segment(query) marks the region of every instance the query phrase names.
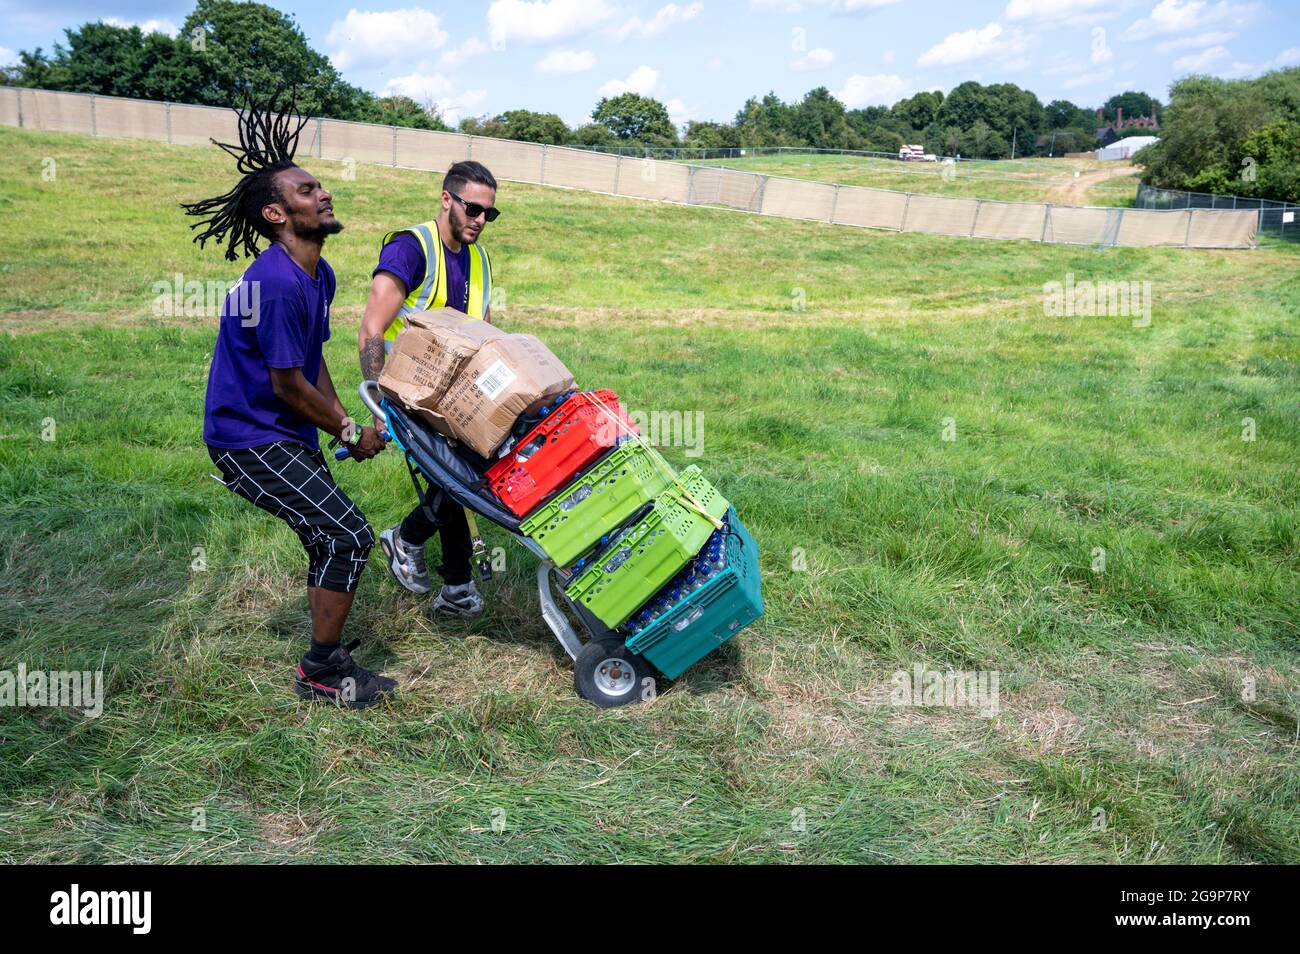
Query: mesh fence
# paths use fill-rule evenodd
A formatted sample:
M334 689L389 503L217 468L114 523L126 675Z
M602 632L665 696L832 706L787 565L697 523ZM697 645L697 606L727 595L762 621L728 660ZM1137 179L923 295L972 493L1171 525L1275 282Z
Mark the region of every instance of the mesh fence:
M1255 214L1257 237L1267 236L1278 241L1300 242L1300 205L1276 200L1211 194L1159 188L1143 184L1139 187L1135 208L1147 210L1194 210L1253 211ZM1232 228L1225 219L1222 226L1231 234Z
M908 193L773 176L715 166L697 166L651 158L448 133L315 118L304 127L299 153L329 160L381 164L440 173L455 161L470 158L481 161L501 179L684 204L731 208L755 213L862 227L990 239L1011 239L1085 245L1254 248L1261 229L1290 241L1300 237L1292 204L1141 188L1136 209L1069 206ZM233 110L0 86L0 124L36 129L192 144L237 141L236 117Z

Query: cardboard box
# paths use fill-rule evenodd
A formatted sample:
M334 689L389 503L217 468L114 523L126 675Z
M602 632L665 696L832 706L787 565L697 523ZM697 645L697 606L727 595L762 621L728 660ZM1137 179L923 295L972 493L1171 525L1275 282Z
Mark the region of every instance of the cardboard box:
M407 317L405 326L398 336L378 382L381 390L445 436L453 436L454 432L442 414L438 413L438 404L457 376L485 342L505 337L505 333L480 320L469 320L465 314L448 308L418 313Z
M460 370L436 407L460 440L484 457L489 457L506 438L520 414L537 409L548 400L574 387L574 378L560 360L535 336L523 334L510 334L486 340Z

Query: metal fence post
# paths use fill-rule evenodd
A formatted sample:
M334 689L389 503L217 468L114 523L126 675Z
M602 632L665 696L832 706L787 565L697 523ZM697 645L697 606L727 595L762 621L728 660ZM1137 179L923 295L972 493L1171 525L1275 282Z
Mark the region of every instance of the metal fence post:
M910 208L910 199L913 195L910 193L905 193L905 206L901 224L899 230L900 232L905 231Z
M542 150L540 180L539 184L546 185L546 161L548 153L548 145L543 143Z
M392 160L392 164L395 168L397 165L397 127L395 126L390 127L391 132Z
M1040 243L1046 241L1045 236L1051 222L1051 213L1052 207L1051 203L1045 203L1044 210L1044 216L1042 230L1040 237Z
M89 96L91 119L91 136L97 136L97 129L96 108L95 97L93 94Z
M1184 247L1190 247L1190 232L1194 213L1190 209L1186 211L1187 219L1187 223L1185 236Z
M167 102L165 105L165 116L167 141L170 145L172 142L172 124L171 103Z
M761 214L765 192L765 187L769 177L766 175L760 175L758 187L756 191L755 206L754 212Z
M620 194L619 189L621 173L622 157L621 155L616 155L616 161L613 194L618 195Z
M323 128L322 119L316 118L316 154L317 158L321 158L323 154L323 145L322 140Z
M828 223L833 224L835 221L835 217L838 199L838 195L840 188L840 184L835 184L832 199L832 203Z
M982 207L982 199L977 198L976 202L977 202L971 228L968 237L974 237L980 211Z
M688 185L686 203L689 205L694 203L694 180L697 166L692 165L688 167Z
M25 119L23 109L22 87L15 87L19 122L18 123L18 128L25 128Z

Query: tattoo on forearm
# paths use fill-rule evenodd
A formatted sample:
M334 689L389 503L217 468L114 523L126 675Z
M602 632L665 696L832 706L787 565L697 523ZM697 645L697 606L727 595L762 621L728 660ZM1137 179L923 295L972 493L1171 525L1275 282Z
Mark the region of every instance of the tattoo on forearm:
M363 380L377 380L384 366L385 358L382 336L372 336L364 340L360 353L360 362Z

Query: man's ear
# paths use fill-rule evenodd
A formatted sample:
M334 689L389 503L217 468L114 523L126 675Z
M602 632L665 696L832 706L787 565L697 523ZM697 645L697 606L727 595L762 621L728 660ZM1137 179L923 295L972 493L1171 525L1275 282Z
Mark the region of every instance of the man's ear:
M281 225L286 221L287 217L286 211L282 205L278 203L269 203L261 208L261 214L265 220L276 226Z

